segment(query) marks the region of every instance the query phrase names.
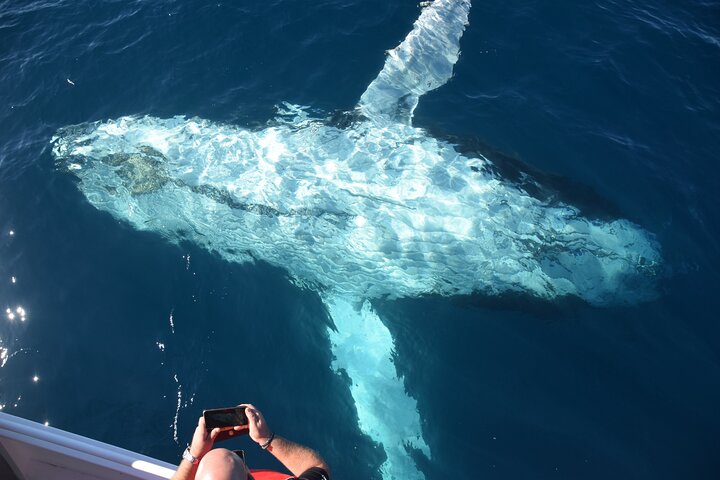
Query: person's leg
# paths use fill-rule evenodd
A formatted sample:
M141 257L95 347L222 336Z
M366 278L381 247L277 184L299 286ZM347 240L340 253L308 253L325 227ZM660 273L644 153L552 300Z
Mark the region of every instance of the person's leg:
M247 480L248 476L248 471L246 466L242 460L234 453L226 449L213 449L202 458L199 464L196 476L196 480Z

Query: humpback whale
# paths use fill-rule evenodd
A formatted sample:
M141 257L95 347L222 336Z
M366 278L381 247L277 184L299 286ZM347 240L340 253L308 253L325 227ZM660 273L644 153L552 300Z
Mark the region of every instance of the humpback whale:
M348 124L340 126L300 105L280 104L277 115L262 128L249 129L198 118L130 116L61 128L50 141L57 166L77 177L79 189L91 204L140 230L156 232L172 242L191 241L231 262L261 261L284 268L294 282L319 293L334 324L328 331L334 359L331 367L348 375L360 429L384 449L386 458L380 470L386 480L425 478L412 457L432 454L424 439L416 400L408 394L392 360L393 338L373 308L372 299L441 295L500 294L515 292L543 299L577 297L592 305L634 303L651 297L662 254L653 235L627 219L590 219L576 206L531 195L521 185L498 175L490 157L463 153L453 144L412 125L413 113L422 95L445 84L451 78L470 10L470 0L437 0L425 6L406 38L387 54L382 70L364 92Z

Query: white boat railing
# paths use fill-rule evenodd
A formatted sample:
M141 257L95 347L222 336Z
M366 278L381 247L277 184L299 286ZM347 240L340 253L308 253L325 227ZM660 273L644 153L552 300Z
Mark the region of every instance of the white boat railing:
M73 479L109 479L107 480L134 478L146 480L169 479L175 471L176 466L118 447L62 430L0 412L0 453L19 480L54 479L58 480Z

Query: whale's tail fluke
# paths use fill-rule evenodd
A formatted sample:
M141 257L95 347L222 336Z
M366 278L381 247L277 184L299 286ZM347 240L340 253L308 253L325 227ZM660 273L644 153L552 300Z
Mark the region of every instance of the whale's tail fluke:
M471 0L435 0L423 10L412 30L400 44L388 53L383 69L362 95L358 105L359 112L373 121L387 120L409 124L420 96L445 84L452 76L453 68L459 57L459 42L467 24Z

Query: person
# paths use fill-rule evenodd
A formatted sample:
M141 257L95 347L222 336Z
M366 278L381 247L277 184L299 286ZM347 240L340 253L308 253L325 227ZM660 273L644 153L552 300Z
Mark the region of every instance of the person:
M260 411L251 404L241 404L248 419L248 426L234 426L235 433L246 430L252 440L276 457L292 474L292 476L266 470L249 470L241 454L222 448L213 449L213 445L221 431L217 428L207 433L204 418L200 417L191 442L183 454L183 458L171 480L289 480L293 479L304 480L330 480L329 466L316 451L293 442L273 433Z

